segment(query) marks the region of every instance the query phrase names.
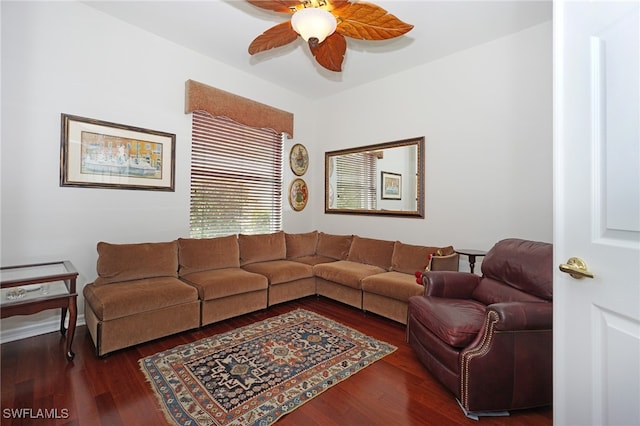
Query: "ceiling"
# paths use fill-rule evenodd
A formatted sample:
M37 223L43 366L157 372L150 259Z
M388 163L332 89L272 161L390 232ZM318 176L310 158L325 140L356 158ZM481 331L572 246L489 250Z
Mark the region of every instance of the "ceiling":
M274 25L289 19L291 15L268 11L254 6L242 0L156 1L91 1L84 3L107 14L242 71L313 99L331 95L443 57L550 20L552 16L552 0L470 1L370 0L400 19L415 26L407 35L390 40L374 41L347 39L347 50L341 74L326 70L316 63L307 46L300 37L293 43L252 56L248 54L247 48L253 39Z

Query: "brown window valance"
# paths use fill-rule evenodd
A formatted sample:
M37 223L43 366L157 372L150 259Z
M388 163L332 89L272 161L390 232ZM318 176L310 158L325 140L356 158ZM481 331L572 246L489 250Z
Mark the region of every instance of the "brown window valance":
M279 133L284 133L293 138L293 113L287 112L204 84L191 80L187 80L186 87L185 113L190 113L197 110L207 111L213 116L223 116L248 126L258 128L269 128Z

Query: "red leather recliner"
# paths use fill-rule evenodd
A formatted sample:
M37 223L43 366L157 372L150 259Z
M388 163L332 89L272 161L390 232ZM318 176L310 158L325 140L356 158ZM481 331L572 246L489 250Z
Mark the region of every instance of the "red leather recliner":
M428 370L455 395L466 412L489 412L528 408L552 404L552 244L516 239L507 239L499 242L489 251L482 263L482 277L469 273L444 271L427 273L423 275L424 295L409 298L407 338L418 357Z

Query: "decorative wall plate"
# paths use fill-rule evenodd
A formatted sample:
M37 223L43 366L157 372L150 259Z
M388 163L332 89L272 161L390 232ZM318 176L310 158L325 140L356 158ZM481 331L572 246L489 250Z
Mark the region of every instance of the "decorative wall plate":
M289 189L289 202L292 208L296 211L300 211L304 209L307 203L308 199L308 190L306 182L302 179L298 178L291 182Z
M290 165L291 169L295 175L300 176L304 175L307 171L309 160L307 149L301 144L296 144L291 148L290 157Z

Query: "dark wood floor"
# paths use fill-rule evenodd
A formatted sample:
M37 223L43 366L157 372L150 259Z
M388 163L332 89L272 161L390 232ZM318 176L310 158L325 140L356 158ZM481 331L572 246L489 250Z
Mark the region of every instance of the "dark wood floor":
M405 329L403 325L324 298L309 297L184 333L116 352L103 359L97 358L86 326L78 327L73 347L76 353L74 361L68 363L64 357L64 342L59 333L51 333L1 345L1 373L2 425L146 425L167 424L152 391L138 367L138 359L172 347L223 332L299 308L311 310L396 346L398 350L323 393L278 421L278 425L470 425L476 423L464 416L453 397L431 377L418 361L405 340ZM480 420L481 425L552 425L552 408L513 412L506 418L486 417ZM35 416L38 409L55 410L60 418L55 420L12 419L8 409L32 408Z

